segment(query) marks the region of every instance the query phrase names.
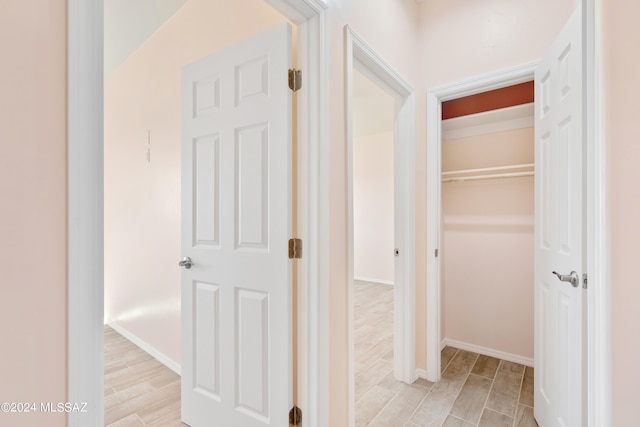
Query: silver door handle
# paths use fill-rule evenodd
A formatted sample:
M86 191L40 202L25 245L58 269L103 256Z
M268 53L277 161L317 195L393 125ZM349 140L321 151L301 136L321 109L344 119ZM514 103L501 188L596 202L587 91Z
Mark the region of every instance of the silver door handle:
M190 269L193 265L193 263L190 257L185 257L180 261L179 261L178 265L187 269Z
M565 282L569 282L574 287L578 287L579 283L580 280L578 275L577 272L573 271L568 275L564 275L560 274L555 271L551 272L557 276L559 280Z

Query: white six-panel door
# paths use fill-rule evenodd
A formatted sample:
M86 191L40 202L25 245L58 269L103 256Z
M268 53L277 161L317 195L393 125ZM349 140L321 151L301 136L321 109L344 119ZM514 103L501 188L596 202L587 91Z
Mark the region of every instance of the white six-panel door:
M582 11L578 7L537 69L535 77L536 114L535 131L536 180L535 275L535 375L534 413L540 427L560 426L573 427L582 425L583 400L583 303L582 272L586 270L583 265L583 160L584 141L583 118L583 74ZM579 281L576 287L565 281L560 281L553 271L565 276L575 271Z
M288 413L291 406L292 374L292 344L291 265L286 252L291 229L291 94L287 84L287 71L290 66L291 30L287 23L258 36L213 54L184 68L182 78L182 255L191 259L193 266L182 271L182 419L191 427L248 427L288 425Z

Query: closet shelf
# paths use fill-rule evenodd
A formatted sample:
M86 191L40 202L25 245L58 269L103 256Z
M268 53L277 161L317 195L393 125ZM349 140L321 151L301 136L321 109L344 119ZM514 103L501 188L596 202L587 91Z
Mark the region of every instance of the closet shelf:
M501 178L513 177L530 176L534 175L534 163L530 163L528 164L524 164L505 166L484 168L461 170L442 172L442 182L448 182L474 180L484 179ZM529 169L523 171L521 169Z

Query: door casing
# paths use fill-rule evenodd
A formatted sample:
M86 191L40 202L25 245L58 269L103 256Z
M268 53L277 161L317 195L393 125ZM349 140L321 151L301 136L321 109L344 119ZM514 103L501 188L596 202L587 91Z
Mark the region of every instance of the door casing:
M104 195L103 148L103 0L69 0L67 4L68 52L68 101L67 114L68 136L68 350L68 402L87 402L87 411L68 414L68 426L104 425L103 357L104 253L103 226ZM328 195L326 184L328 176L327 113L327 91L326 4L324 0L264 0L298 26L298 63L300 69L305 70L304 89L298 92L298 154L295 160L298 165L298 234L305 242L305 259L298 261L298 366L297 405L305 411L309 426L324 426L328 424L329 411L328 354Z
M586 32L586 57L583 96L585 107L586 133L584 166L589 170L584 183L586 202L586 271L590 284L586 292L586 329L587 349L584 355L586 370L586 397L584 418L589 426L608 426L612 423L611 400L611 334L609 224L609 214L606 208L607 168L606 142L602 124L603 107L600 62L601 52L598 13L600 0L580 0L586 17L583 26ZM534 78L536 63L488 74L435 88L427 92L427 278L426 306L427 310L427 368L426 377L433 382L440 379L440 326L441 322L440 305L440 258L435 256L435 250L440 248L441 210L441 103L445 101L523 82Z

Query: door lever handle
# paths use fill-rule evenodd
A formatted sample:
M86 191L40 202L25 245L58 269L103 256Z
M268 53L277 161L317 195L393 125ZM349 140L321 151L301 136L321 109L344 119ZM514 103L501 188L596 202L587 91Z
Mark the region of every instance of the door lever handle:
M178 265L187 269L190 269L193 265L193 263L190 257L185 257L180 261L179 261Z
M551 272L557 276L559 280L565 282L569 282L574 287L578 287L579 283L580 280L578 275L577 272L573 271L568 275L564 275L560 274L555 271Z

